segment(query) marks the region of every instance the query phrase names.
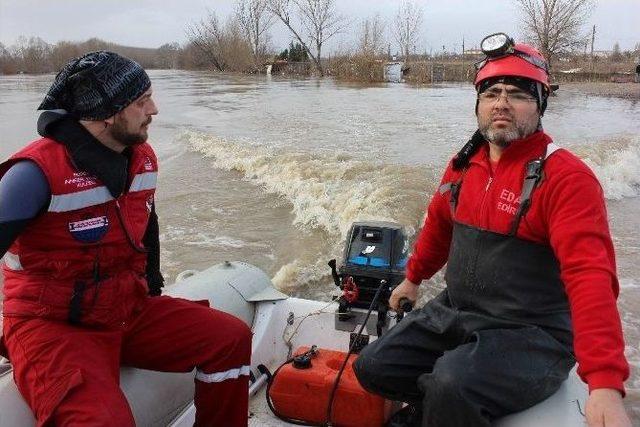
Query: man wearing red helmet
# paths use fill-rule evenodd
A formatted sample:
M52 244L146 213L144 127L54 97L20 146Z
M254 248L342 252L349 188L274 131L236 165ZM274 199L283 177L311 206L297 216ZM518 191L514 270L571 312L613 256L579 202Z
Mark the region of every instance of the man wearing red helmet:
M427 217L407 266L406 278L392 293L389 304L396 309L403 298L415 303L419 284L447 264L445 290L419 310L415 310L388 333L364 349L353 367L363 387L391 399L411 403L391 419L389 426L489 426L496 418L526 409L555 393L577 360L579 376L590 386L585 416L590 426L631 426L621 401L625 392L623 383L629 375L619 314L616 307L618 287L613 246L609 232L602 189L592 171L575 156L555 145L540 125L550 90L546 61L538 51L501 33L484 38L482 46L487 58L479 64L474 84L477 90L476 112L479 129L448 165L440 185L428 206Z

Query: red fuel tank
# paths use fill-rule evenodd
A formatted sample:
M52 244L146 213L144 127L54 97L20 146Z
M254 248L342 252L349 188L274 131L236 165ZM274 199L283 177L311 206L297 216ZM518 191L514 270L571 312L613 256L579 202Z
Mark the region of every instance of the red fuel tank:
M269 395L277 413L289 418L312 423L322 423L326 421L326 415L329 398L335 379L347 353L323 349L318 349L318 353L311 359L311 367L304 369L299 369L290 364L283 366L275 377L269 391ZM331 424L337 427L382 427L385 421L386 414L384 398L370 393L362 388L356 378L352 366L358 355L351 355L343 373L334 398ZM308 351L310 347L300 347L294 354L299 355Z

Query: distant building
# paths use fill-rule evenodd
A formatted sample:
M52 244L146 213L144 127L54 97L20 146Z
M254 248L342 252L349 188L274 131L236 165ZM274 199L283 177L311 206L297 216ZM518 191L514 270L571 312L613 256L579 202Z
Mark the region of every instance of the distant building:
M403 81L403 70L404 62L389 62L384 65L383 71L383 75L384 81L388 82L399 83Z
M606 58L610 57L613 53L613 51L611 50L594 50L593 52L593 56L595 57L602 58Z

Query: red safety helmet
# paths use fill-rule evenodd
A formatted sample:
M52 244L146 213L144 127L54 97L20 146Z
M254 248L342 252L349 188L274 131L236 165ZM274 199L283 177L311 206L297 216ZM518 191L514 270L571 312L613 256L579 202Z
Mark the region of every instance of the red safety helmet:
M546 60L538 50L531 46L523 43L513 44L512 40L502 33L498 33L487 37L483 42L491 37L504 35L511 44L502 49L502 52L489 52L485 50L486 58L482 61L476 64L477 73L474 82L476 87L483 81L490 78L506 76L524 77L540 83L550 90L548 67Z

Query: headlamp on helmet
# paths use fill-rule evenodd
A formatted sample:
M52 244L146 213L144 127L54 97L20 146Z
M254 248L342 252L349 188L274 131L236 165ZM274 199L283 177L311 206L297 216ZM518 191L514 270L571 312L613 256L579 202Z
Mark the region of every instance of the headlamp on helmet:
M513 39L504 33L495 33L484 38L481 43L481 51L488 57L498 57L513 53L515 43Z
M486 56L483 60L475 64L476 72L474 83L476 87L483 81L491 78L509 76L525 78L541 83L548 90L550 89L549 82L549 72L547 62L542 54L532 46L522 43L514 43L513 39L504 33L495 33L484 38L481 43L481 47Z
M504 33L495 33L484 38L481 43L481 49L486 56L486 58L474 64L478 73L488 62L511 56L516 56L541 69L547 74L549 72L547 62L541 57L539 58L518 48L513 39Z

